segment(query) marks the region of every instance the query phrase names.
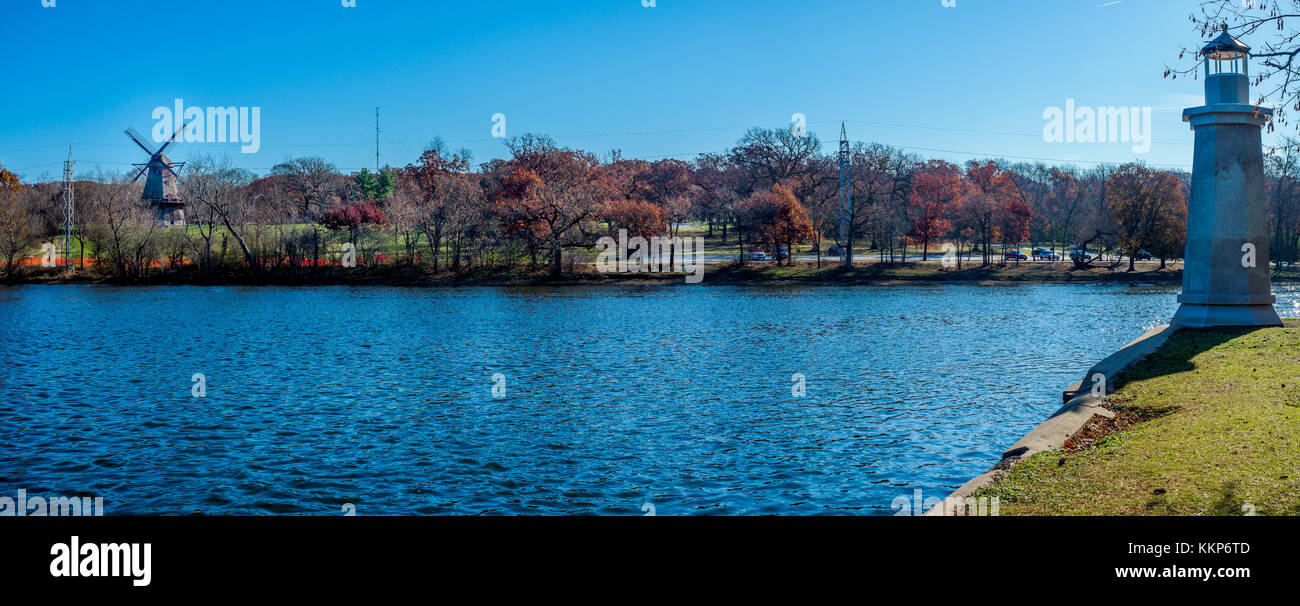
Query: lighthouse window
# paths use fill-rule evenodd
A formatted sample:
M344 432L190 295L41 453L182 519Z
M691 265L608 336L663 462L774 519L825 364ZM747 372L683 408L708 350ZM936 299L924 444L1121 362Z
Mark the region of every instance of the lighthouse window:
M1210 54L1207 58L1206 64L1207 70L1207 75L1230 74L1244 74L1245 62L1244 54L1232 52Z

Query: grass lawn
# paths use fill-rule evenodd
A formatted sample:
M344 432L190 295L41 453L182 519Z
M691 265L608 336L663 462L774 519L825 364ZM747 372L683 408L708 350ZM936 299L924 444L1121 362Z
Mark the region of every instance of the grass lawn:
M1300 515L1300 320L1287 320L1287 328L1184 331L1175 334L1160 350L1134 368L1125 384L1107 399L1107 407L1118 412L1121 426L1136 422L1085 447L1067 442L1067 449L1040 453L1017 465L975 496L999 497L1002 515L1246 515Z

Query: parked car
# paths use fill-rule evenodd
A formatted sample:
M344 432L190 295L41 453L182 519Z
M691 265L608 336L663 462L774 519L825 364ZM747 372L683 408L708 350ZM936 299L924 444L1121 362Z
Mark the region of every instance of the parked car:
M760 251L755 251L748 253L748 259L752 261L767 261L768 257L767 253Z
M1005 255L1006 260L1015 260L1024 261L1030 258L1021 251L1015 250L1017 251L1008 251Z
M1031 254L1037 259L1053 261L1057 261L1061 260L1061 256L1047 249L1041 248L1036 248Z
M1074 250L1069 253L1069 256L1072 261L1079 261L1080 259L1084 261L1090 261L1093 259L1093 255L1090 254L1085 251L1081 250Z
M826 254L827 256L836 257L843 255L843 248L838 245L834 245L827 249Z
M1134 259L1139 260L1148 261L1153 259L1153 255L1145 250L1141 250L1134 255Z

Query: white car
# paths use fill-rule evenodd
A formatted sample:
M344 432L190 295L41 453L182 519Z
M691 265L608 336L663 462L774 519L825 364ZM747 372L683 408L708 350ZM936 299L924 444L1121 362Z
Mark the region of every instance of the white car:
M754 261L764 261L768 260L768 255L764 252L759 251L755 251L748 254L748 259Z

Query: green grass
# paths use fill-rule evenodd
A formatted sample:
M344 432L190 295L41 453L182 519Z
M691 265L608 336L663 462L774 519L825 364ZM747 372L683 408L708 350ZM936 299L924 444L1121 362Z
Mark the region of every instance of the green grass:
M1040 453L1014 467L976 495L1000 498L1001 515L1240 515L1252 510L1259 515L1300 515L1300 321L1288 320L1286 329L1179 331L1156 353L1136 366L1122 387L1106 399L1108 407L1123 414L1152 418L1101 439L1090 449L1069 453L1059 450Z

